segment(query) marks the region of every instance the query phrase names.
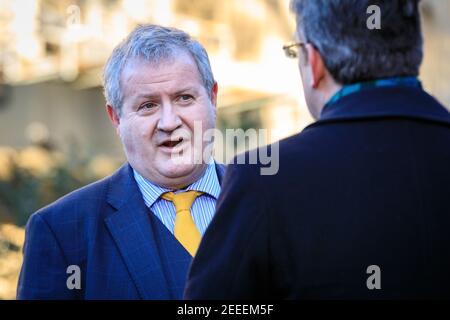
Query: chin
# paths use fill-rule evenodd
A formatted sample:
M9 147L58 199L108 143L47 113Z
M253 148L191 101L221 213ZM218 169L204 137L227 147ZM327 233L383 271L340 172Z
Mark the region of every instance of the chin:
M201 175L203 167L202 165L194 164L181 164L167 163L163 166L158 168L159 174L162 178L160 182L162 186L170 188L182 188L195 182Z
M188 176L194 172L197 166L195 164L177 163L171 160L169 160L161 166L158 171L164 176L170 178L181 178L187 176Z

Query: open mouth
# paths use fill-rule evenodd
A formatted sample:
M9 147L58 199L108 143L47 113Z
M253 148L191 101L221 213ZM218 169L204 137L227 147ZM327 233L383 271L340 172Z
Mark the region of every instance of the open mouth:
M183 142L183 138L179 137L181 138L179 138L175 140L169 140L162 143L161 146L169 148L174 148Z

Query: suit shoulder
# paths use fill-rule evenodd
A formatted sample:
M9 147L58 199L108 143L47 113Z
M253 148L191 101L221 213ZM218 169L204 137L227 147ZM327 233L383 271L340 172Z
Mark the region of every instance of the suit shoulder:
M93 182L83 187L73 191L63 196L52 203L38 210L30 217L30 221L33 216L38 215L49 224L57 223L58 224L65 221L73 221L83 219L87 215L91 216L99 211L99 207L104 203L109 183L111 177L106 177L106 178Z

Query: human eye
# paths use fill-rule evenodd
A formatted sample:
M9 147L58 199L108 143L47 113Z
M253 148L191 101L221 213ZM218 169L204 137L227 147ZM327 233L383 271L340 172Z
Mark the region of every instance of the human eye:
M138 108L138 111L142 111L143 112L152 110L156 108L157 106L157 104L152 102L147 102L143 104Z
M184 94L180 95L177 99L177 101L181 103L182 104L187 104L193 101L194 99L194 97L192 95L188 94Z

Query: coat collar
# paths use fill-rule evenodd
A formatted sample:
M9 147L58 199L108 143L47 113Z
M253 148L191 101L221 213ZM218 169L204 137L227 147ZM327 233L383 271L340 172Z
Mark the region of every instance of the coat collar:
M313 126L323 123L347 120L367 118L377 118L396 117L428 120L445 124L450 124L450 113L434 98L420 88L401 86L396 87L372 88L360 91L342 98L335 103L329 105L323 110L320 118Z

